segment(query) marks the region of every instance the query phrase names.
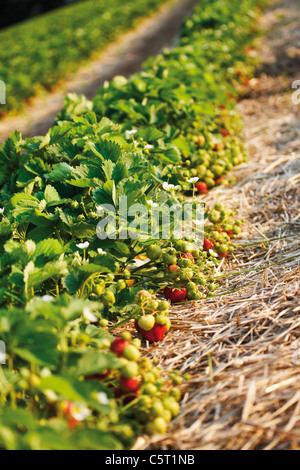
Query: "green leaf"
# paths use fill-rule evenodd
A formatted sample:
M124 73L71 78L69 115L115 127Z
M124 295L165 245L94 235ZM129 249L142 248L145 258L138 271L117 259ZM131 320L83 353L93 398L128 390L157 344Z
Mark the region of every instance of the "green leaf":
M50 185L47 185L44 192L44 197L47 203L50 203L54 201L59 201L60 199L60 197L58 193L54 187Z
M114 369L119 367L119 362L115 355L108 353L101 352L93 350L88 350L83 352L73 352L68 355L64 371L68 375L78 377L90 375L95 374L101 374L110 369Z

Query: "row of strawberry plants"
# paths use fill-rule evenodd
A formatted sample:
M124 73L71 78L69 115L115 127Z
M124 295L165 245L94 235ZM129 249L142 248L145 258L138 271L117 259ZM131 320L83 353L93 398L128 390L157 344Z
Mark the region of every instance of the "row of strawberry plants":
M2 114L21 111L25 101L38 93L55 87L58 81L77 69L79 65L101 50L125 31L133 27L139 19L148 15L162 4L164 0L141 0L137 2L132 0L125 2L118 0L107 2L103 0L83 0L72 5L69 5L11 27L0 32L0 80L4 81L6 85L7 104Z
M176 48L149 59L145 65L145 70L134 75L129 80L120 76L116 77L99 90L95 98L90 102L81 95L70 95L66 98L64 107L56 120L72 119L89 111L95 112L99 120L103 115L121 124L123 130L133 131L150 125L155 127L155 132L142 136L154 147L149 149L149 159L162 170L158 173L161 178L172 184L181 186L183 190L190 190L192 186L191 179L198 178L196 188L199 193L204 193L209 189L223 182L223 178L233 167L244 161L246 157L243 144L239 137L242 127L240 119L235 110L235 102L240 90L253 74L257 61L252 52L251 43L258 30L254 22L259 12L257 5L264 3L253 0L248 0L241 3L235 0L230 6L227 2L202 2L195 10L194 16L183 24L180 40ZM168 151L158 157L157 152L163 143Z
M234 248L233 239L239 234L242 221L236 220L234 213L217 203L213 207L205 209L204 244L197 247L192 236L181 240L176 239L174 220L170 221L170 236L162 241L158 230L157 237L145 240L140 226L132 224L133 217L126 223L132 237L120 239L120 229L112 223L109 229L117 237L102 239L97 231L103 218L102 207L109 203L116 219L120 220L120 197L127 197L128 207L137 202L151 210L158 205L165 208L186 203L181 191L193 188L194 196L199 176L178 176L188 157L202 158L199 149L199 128L207 146L211 129L220 119L220 102L217 92L209 108L217 111L211 114L197 95L196 85L186 71L177 106L168 99L168 88L172 98L179 85L152 92L162 100L147 107L150 95L142 100L150 119L139 122L123 114L110 115L109 106L103 110L104 118L94 108L99 96L90 104L81 97L71 99L72 115L66 116L66 107L61 116L71 120L61 120L44 136L23 140L20 133L15 132L0 149L1 220L0 225L1 249L0 256L0 336L7 346L8 367L1 370L0 448L73 448L118 449L130 447L140 433L165 432L169 421L177 415L179 408L181 376L177 371L166 374L155 361L141 355L141 339L154 343L163 339L170 328L169 303L203 298L213 293L217 286L214 278L215 268ZM247 9L237 1L203 1L184 25L180 47L194 49L199 38L220 23L219 31L228 31L221 26L232 20L231 33L244 49L243 35L252 34L254 0L247 1ZM134 319L137 332L134 338L126 331L116 339L111 336L113 329ZM152 58L152 71L147 80L156 84L157 62ZM176 66L167 68L171 53L159 59L169 74ZM206 77L212 98L218 87L212 85L213 74ZM122 78L120 89L133 86L136 76L126 82ZM221 159L220 151L207 147L206 153ZM233 109L222 109L222 116L227 115L232 125ZM222 76L227 91L232 88L226 71ZM114 98L116 107L122 101L118 93ZM135 100L127 95L125 102L135 105ZM161 119L153 123L154 116L159 109ZM236 134L227 140L240 142ZM230 42L225 33L221 43ZM164 292L165 301L155 295ZM179 60L179 47L173 52ZM229 9L226 16L221 5ZM233 66L236 57L232 49ZM117 78L110 87L121 81Z

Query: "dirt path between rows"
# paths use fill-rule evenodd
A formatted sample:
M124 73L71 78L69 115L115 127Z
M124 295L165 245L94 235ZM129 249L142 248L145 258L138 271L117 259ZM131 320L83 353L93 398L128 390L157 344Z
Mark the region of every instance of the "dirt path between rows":
M4 141L16 129L21 130L24 137L28 137L45 134L53 124L54 119L63 106L64 96L69 93L82 93L90 99L94 97L98 88L102 86L105 80L110 80L116 75L123 75L127 77L141 69L142 63L150 56L159 53L163 48L172 46L177 39L180 26L184 18L189 15L199 0L170 0L149 18L142 20L136 29L125 34L117 41L110 45L89 63L67 79L56 92L35 98L22 114L15 117L8 118L0 121L0 142Z
M245 137L250 155L249 161L234 171L237 182L235 186L214 188L205 199L211 205L218 199L247 220L234 257L223 262L219 269L221 286L216 297L172 309L173 329L159 346L149 349L149 354L160 359L163 368L175 368L192 374L192 379L184 389L181 413L171 424L167 436L139 437L134 449L219 450L300 449L300 183L300 104L293 104L291 86L294 80L300 80L300 7L298 0L275 0L264 16L261 24L268 33L261 43L262 64L255 79L251 80L247 96L237 106L245 121Z

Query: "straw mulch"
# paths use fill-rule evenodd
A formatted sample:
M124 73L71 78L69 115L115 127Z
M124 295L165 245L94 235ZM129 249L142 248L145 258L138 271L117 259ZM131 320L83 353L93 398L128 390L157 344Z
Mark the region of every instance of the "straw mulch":
M149 354L159 358L163 367L191 373L192 379L183 386L183 397L180 415L170 424L168 434L164 436L142 437L136 442L135 449L175 449L179 450L218 449L300 449L300 234L300 106L292 105L291 92L287 88L300 70L296 51L300 52L300 8L297 0L276 2L264 17L262 23L268 32L261 49L263 63L257 77L251 81L247 96L239 105L239 110L245 117L245 137L250 155L249 161L234 172L237 182L235 186L216 188L204 199L209 203L218 200L235 209L247 220L235 255L223 263L219 269L219 281L221 286L214 298L172 308L173 328L159 347L149 348ZM283 77L281 73L288 56L290 76ZM289 50L293 46L294 56Z

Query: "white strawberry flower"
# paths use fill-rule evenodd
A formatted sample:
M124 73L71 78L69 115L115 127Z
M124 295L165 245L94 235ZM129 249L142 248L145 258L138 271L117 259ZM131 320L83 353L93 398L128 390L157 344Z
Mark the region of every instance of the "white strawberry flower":
M88 307L85 307L83 311L83 317L87 320L93 323L97 322L98 320L98 319L91 311Z
M76 246L80 249L85 249L89 247L89 242L85 241L87 242L76 244Z
M41 297L42 301L47 302L52 302L54 299L54 297L50 295L45 295Z
M4 208L0 208L0 214L3 214L4 212Z
M158 207L159 205L151 200L147 200L147 203L152 207Z
M102 392L98 392L100 393L97 393L96 398L98 402L102 405L107 405L109 404L109 400L106 394L107 393Z
M125 131L125 135L126 139L130 139L131 136L138 132L136 129L132 129L134 130L129 130Z
M149 144L146 144L144 148L145 149L149 150L154 148L154 146Z
M97 251L99 255L104 255L108 253L101 248L98 248Z
M90 410L84 405L73 403L71 410L72 417L74 418L78 421L83 421L88 417L91 415L91 410Z
M198 182L199 178L197 177L193 177L189 179L186 181L190 183L194 183Z
M167 190L166 191L170 190L174 190L175 191L179 189L179 186L176 186L172 184L166 183L168 182L164 182L163 185L163 189Z

